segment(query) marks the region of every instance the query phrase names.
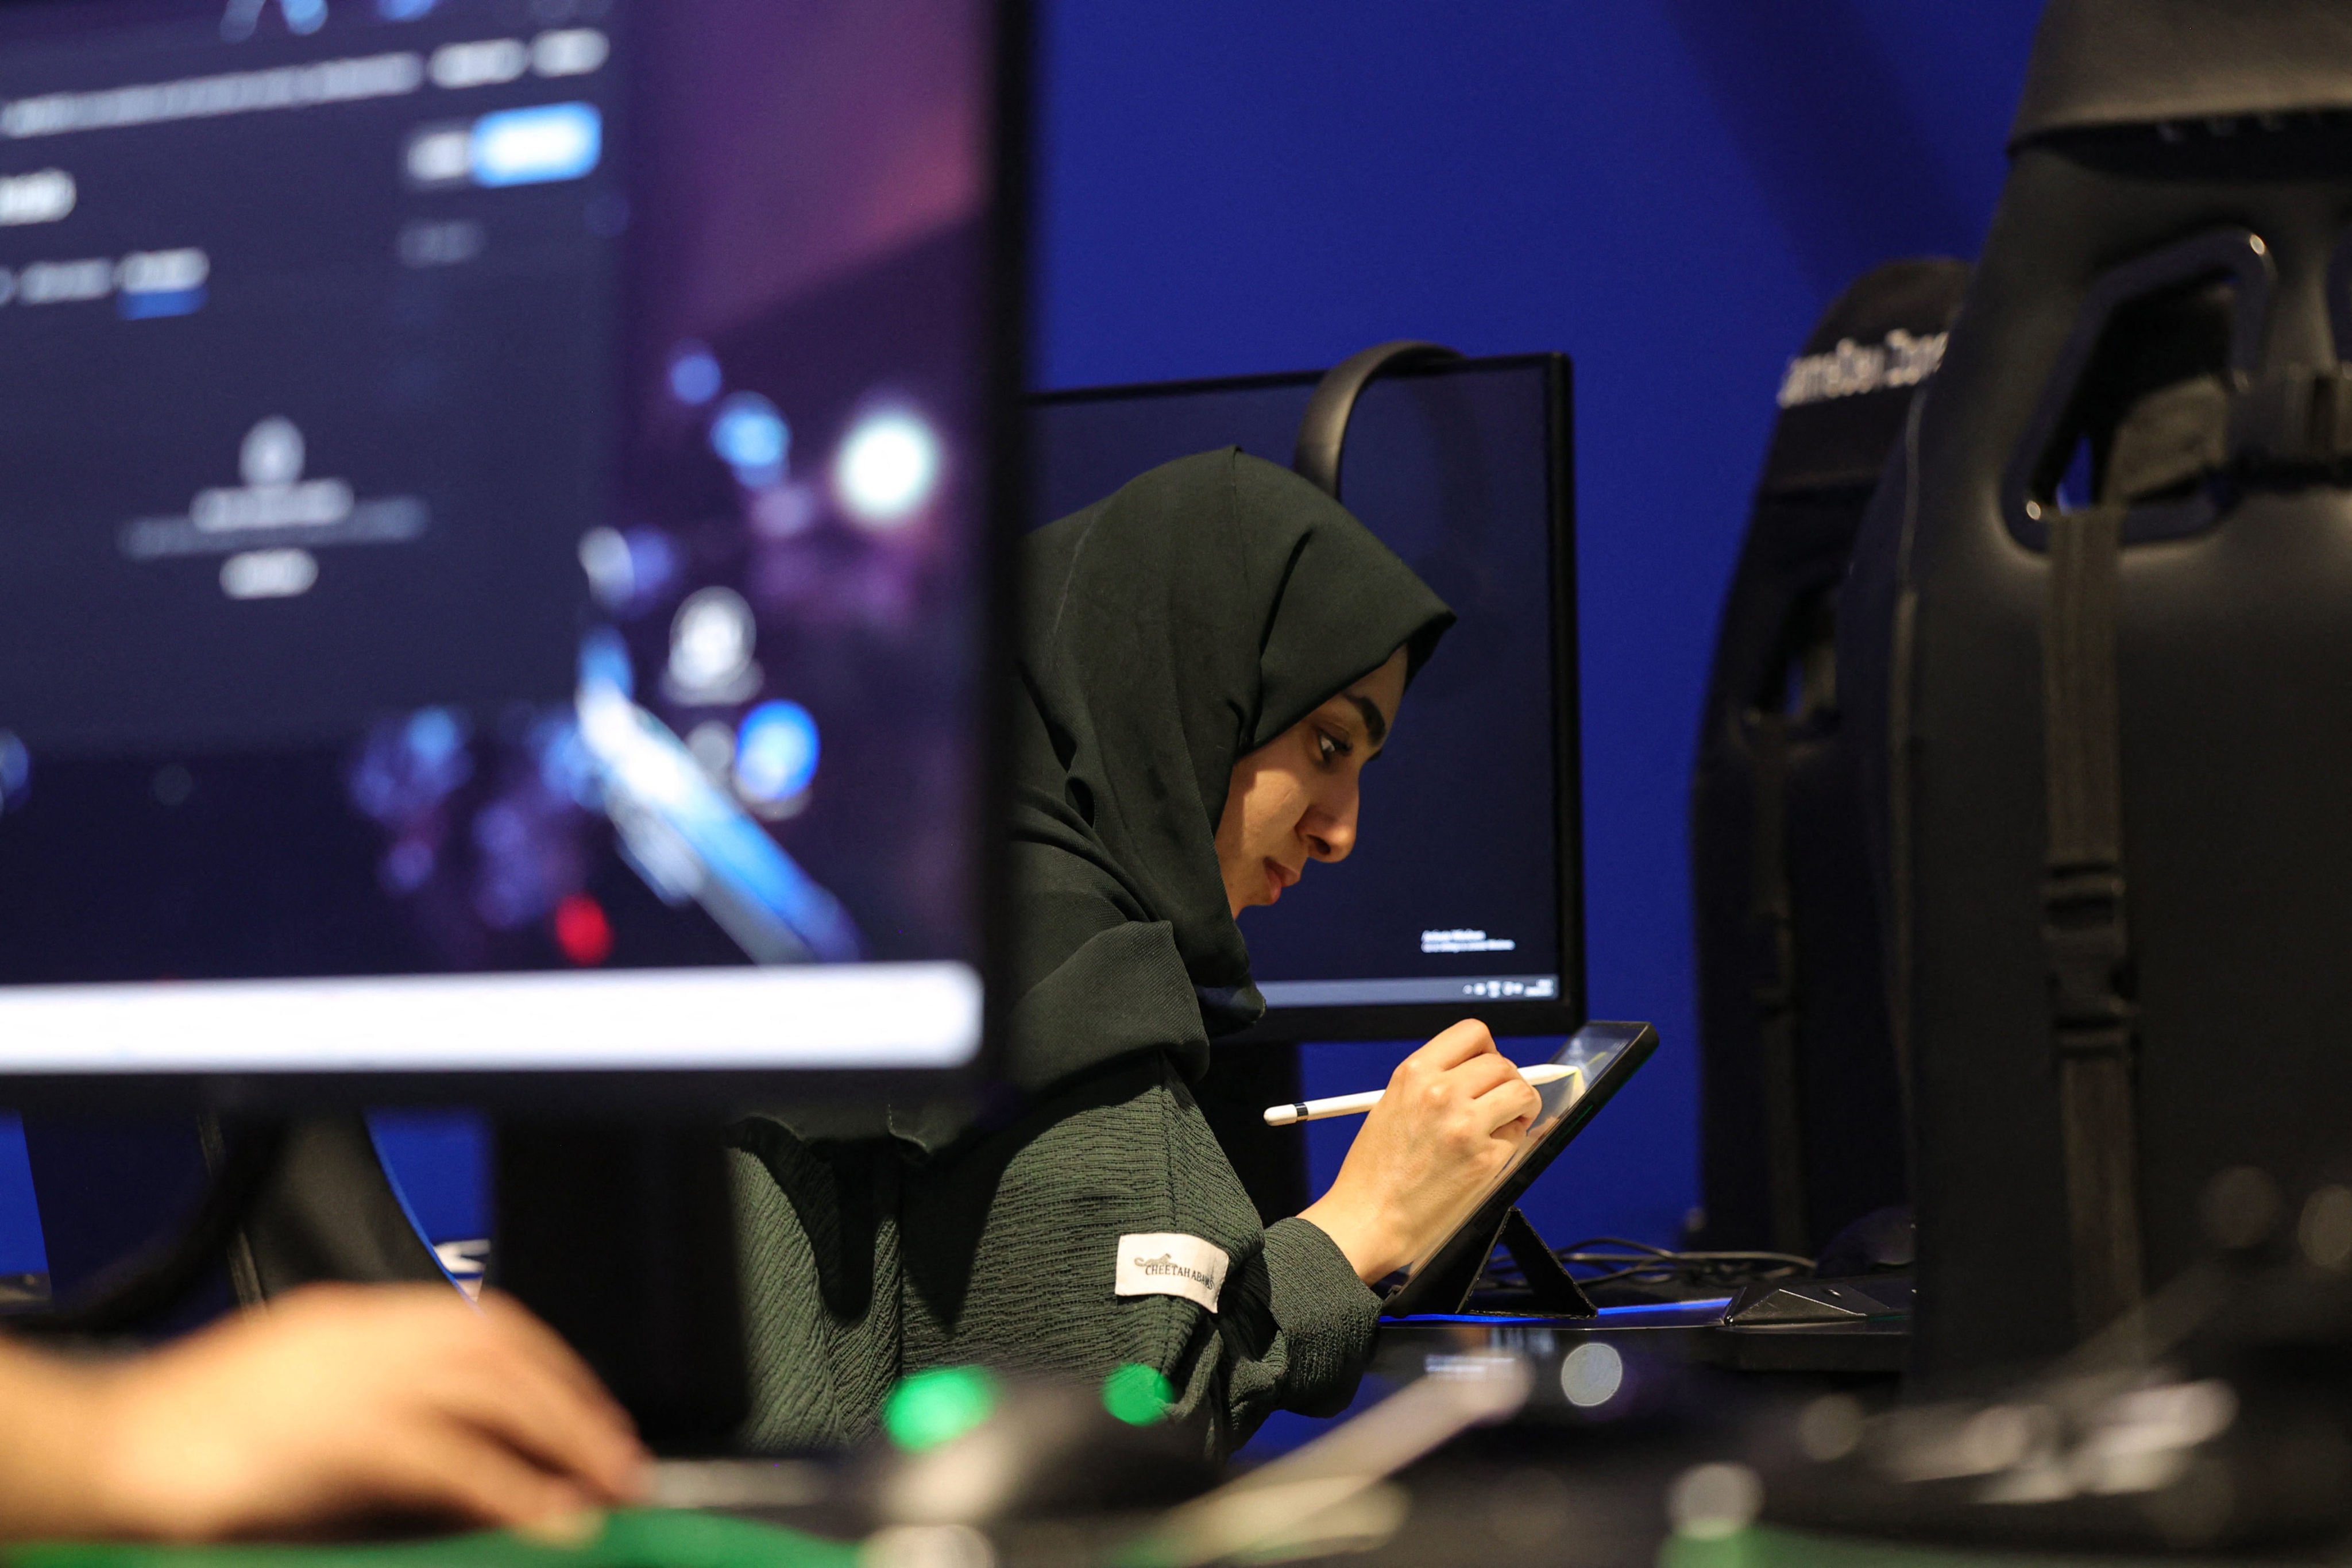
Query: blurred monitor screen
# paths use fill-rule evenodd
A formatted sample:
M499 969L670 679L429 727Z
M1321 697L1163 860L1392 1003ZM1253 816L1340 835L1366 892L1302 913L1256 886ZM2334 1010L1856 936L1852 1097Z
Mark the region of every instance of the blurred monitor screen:
M1410 1036L1472 1014L1527 1033L1571 1028L1584 1016L1569 427L1570 364L1558 354L1465 361L1374 381L1357 405L1344 450L1343 502L1454 606L1460 618L1405 700L1394 740L1363 775L1360 836L1345 863L1313 869L1276 905L1243 915L1254 974L1271 1009L1260 1033L1269 1037ZM1061 392L1032 400L1032 526L1079 510L1161 461L1227 445L1286 466L1317 377L1313 374Z
M995 271L998 16L983 0L29 0L0 13L0 1074L341 1073L614 1068L957 1068L981 1044L980 873L992 475L986 460L1006 314Z

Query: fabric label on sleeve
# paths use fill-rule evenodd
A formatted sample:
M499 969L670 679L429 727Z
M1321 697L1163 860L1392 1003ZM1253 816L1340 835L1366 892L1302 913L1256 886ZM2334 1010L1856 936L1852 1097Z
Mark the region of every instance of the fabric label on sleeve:
M1116 1295L1122 1297L1159 1294L1182 1297L1215 1312L1230 1261L1226 1252L1201 1237L1177 1233L1129 1234L1119 1238L1116 1272Z

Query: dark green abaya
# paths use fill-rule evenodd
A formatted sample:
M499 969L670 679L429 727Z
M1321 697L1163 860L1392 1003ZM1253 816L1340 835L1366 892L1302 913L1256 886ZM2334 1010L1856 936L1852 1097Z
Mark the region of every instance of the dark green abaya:
M1369 1352L1378 1303L1327 1235L1303 1219L1262 1225L1190 1093L1213 1036L1247 1025L1264 1010L1223 885L1213 840L1234 764L1405 647L1416 669L1453 616L1423 584L1334 500L1290 472L1230 449L1171 462L1024 542L1012 858L1016 957L1005 1071L1027 1107L1012 1125L887 1139L811 1142L764 1118L738 1128L736 1164L756 1410L750 1436L766 1447L835 1447L865 1436L890 1384L925 1366L968 1362L1094 1381L1131 1362L1163 1372L1215 1453L1230 1452L1275 1407L1328 1412L1349 1398ZM1118 1294L1113 1279L1123 1236L1196 1237L1231 1259L1214 1310L1180 1294Z

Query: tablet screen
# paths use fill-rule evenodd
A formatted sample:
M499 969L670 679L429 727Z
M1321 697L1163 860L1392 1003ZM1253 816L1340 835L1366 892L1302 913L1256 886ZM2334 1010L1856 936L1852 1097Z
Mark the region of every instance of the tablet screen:
M1481 1265L1508 1209L1653 1052L1658 1041L1654 1030L1645 1023L1592 1022L1582 1026L1550 1060L1575 1071L1538 1089L1543 1106L1517 1155L1474 1198L1465 1202L1445 1238L1408 1267L1406 1282L1393 1292L1383 1308L1384 1315L1453 1309L1454 1302L1428 1300L1442 1291L1444 1281L1458 1277L1466 1252L1475 1251Z

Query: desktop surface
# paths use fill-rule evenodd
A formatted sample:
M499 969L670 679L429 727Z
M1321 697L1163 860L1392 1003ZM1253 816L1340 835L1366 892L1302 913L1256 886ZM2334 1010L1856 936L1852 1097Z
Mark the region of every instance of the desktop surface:
M860 1561L857 1545L748 1520L690 1510L646 1509L621 1510L608 1517L592 1541L572 1547L502 1531L426 1539L310 1545L286 1543L177 1546L136 1543L54 1542L11 1549L5 1556L14 1568L237 1568L268 1563L276 1568L852 1568Z

